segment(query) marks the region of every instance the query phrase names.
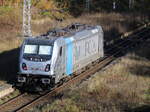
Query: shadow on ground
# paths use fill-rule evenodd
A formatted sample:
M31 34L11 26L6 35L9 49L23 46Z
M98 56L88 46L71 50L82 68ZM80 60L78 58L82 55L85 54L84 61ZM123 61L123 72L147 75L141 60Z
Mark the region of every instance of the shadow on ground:
M148 77L150 77L150 66L141 65L138 65L134 66L130 68L130 72L133 74L136 74L138 77L138 75Z
M128 111L126 112L150 112L150 105L143 105L143 106L131 109Z
M19 57L18 59L19 53L19 48L17 48L10 51L7 51L0 54L0 80L7 81L5 82L12 83L15 79L15 77L17 73L18 69L18 63Z
M146 43L143 47L142 45L142 50L135 52L135 54L148 60L150 60L150 42L147 42L147 45Z
M148 43L144 44L144 45L140 47L140 51L138 47L133 53L135 54L135 57L130 57L130 59L135 60L139 62L141 62L141 64L137 64L131 67L129 67L129 71L133 74L138 75L149 77L150 77L150 64L147 63L150 63L150 48L149 50L150 46L150 43ZM146 63L148 64L145 64Z
M107 42L113 41L119 39L122 33L120 32L119 31L116 27L113 27L108 30L104 31L104 36L105 34L104 40Z

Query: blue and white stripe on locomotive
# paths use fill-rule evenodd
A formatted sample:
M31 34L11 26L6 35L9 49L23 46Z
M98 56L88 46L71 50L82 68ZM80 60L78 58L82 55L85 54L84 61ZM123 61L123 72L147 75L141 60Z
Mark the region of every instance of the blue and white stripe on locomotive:
M73 37L69 38L65 38L66 48L66 60L67 58L66 63L66 74L69 75L73 73Z

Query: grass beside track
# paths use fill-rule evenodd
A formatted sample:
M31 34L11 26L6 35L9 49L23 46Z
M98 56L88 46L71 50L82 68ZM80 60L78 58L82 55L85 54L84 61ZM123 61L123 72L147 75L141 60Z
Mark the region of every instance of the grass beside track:
M19 95L20 94L19 90L15 90L15 91L4 97L0 99L0 105L15 97Z
M63 93L60 98L56 100L51 104L45 104L44 106L40 106L31 110L31 111L42 112L49 112L47 111L54 112L101 112L123 112L128 111L135 112L140 110L141 112L150 110L150 75L149 77L150 71L150 49L149 51L150 45L145 45L136 49L120 59L113 63L104 71L97 72L94 76L80 85L78 86L74 86L70 88Z

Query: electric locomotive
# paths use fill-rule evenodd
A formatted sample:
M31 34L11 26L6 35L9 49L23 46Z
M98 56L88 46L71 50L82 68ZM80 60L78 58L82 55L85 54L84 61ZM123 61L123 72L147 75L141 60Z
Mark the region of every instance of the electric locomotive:
M58 83L63 79L70 76L74 73L103 56L104 56L103 45L103 31L101 27L102 26L92 26L81 24L73 24L61 29L57 29L49 31L48 33L40 36L27 38L25 39L20 48L19 65L19 71L17 77L17 86L22 88L27 87L31 85L34 87L39 87L41 91L42 90L46 88L50 88L54 86Z

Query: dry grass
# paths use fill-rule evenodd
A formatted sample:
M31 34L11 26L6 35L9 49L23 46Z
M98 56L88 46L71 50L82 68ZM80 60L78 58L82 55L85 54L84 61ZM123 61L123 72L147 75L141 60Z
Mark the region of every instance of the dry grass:
M139 15L126 14L114 13L97 13L95 14L86 14L79 16L81 17L76 18L67 16L62 22L59 22L55 20L51 20L51 19L47 17L39 20L33 20L32 23L32 30L34 35L39 35L45 33L49 30L55 28L59 28L64 27L70 24L75 23L89 24L94 25L101 25L103 29L105 34L105 38L104 38L106 42L108 42L115 39L120 37L123 33L130 31L136 28L140 25L143 24L143 21L141 21L141 16Z
M149 49L150 45L145 45L139 49L136 49L136 52L132 52L128 54L127 55L111 65L104 71L97 72L96 74L87 81L86 81L78 87L78 86L73 87L65 91L64 94L61 99L56 100L51 104L47 104L42 107L42 106L38 109L34 109L31 111L49 112L47 111L54 112L60 112L58 111L67 112L100 112L122 112L129 111L134 112L137 110L136 108L145 106L146 105L150 106L150 73L150 53ZM141 108L141 112L146 111Z
M96 13L98 14L83 15L77 18L74 18L70 17L66 19L62 22L53 21L47 18L43 21L44 20L41 20L37 22L36 20L34 21L33 22L33 26L34 32L37 32L42 33L50 29L55 28L63 27L72 23L79 23L95 25L100 25L102 26L105 33L105 37L107 38L111 38L112 40L112 36L117 36L133 29L138 26L137 25L141 22L140 16L134 17L133 19L129 19L133 17L134 16L130 14L126 15L128 14L111 13ZM40 26L43 25L44 25L44 29ZM45 27L48 26L50 27ZM37 23L39 24L36 24Z
M4 97L0 99L0 105L15 97L19 95L21 93L17 90L15 90L15 91Z
M20 44L20 39L18 37L20 36L21 28L21 13L19 9L18 8L6 7L0 7L0 53L4 51L6 51L10 50L14 48L17 48Z
M81 111L77 106L75 102L73 100L69 99L65 98L67 99L61 100L56 100L53 104L49 104L43 105L45 106L41 108L34 110L36 109L33 109L29 110L35 112L35 111L38 112L42 112L40 111L45 112L49 112L51 109L51 112L80 112Z

